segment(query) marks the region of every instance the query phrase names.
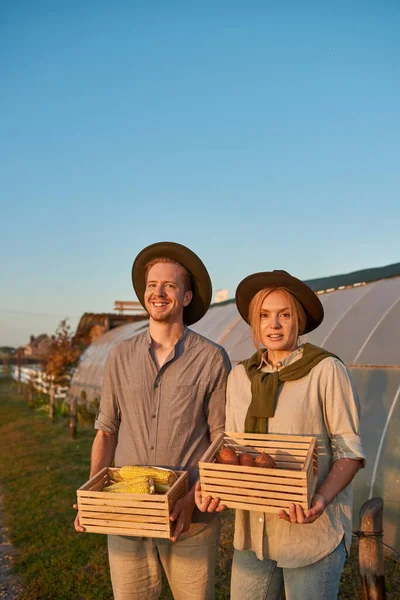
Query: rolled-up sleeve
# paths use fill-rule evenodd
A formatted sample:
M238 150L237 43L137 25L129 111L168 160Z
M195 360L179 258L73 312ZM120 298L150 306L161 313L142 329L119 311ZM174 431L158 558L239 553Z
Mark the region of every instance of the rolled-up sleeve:
M104 371L104 376L99 410L98 410L94 426L97 429L113 434L117 434L119 429L120 421L120 412L115 382L116 383L115 371L117 358L112 350L107 359Z
M324 417L331 444L333 462L339 459L347 458L361 460L364 467L366 458L362 443L359 428L359 402L356 390L350 374L345 365L337 359L328 357L329 364L328 368L324 369Z

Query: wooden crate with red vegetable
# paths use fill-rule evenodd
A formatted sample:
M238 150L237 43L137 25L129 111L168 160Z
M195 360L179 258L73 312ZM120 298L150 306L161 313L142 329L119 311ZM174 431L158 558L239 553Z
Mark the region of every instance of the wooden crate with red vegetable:
M313 436L273 434L225 433L216 438L199 463L202 496L220 497L221 503L228 507L265 512L276 513L281 509L288 510L291 503L300 504L306 511L309 507L316 488L318 463L317 450L317 438ZM254 466L259 462L265 465ZM253 467L248 465L253 460Z

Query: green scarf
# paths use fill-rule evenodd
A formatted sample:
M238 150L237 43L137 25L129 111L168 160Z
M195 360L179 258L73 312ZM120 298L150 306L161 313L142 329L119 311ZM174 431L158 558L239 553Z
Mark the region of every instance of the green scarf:
M245 368L247 374L251 382L251 391L252 397L250 405L248 409L245 421L245 432L258 433L267 433L268 429L268 418L274 416L276 404L276 398L279 385L287 381L291 381L299 379L305 376L321 361L328 357L339 357L323 349L306 342L304 346L302 358L298 360L278 371L272 373L264 372L259 368L260 364L260 354L257 352L248 359L241 362Z

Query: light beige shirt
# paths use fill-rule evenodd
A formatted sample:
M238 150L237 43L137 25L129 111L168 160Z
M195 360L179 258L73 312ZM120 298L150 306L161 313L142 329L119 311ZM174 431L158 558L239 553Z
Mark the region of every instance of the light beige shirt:
M279 387L275 416L268 421L269 433L312 435L317 437L318 453L318 488L325 479L335 460L343 458L359 459L364 461L365 457L359 434L359 403L349 372L343 363L335 358L330 357L323 360L311 370L309 374L298 380L287 382ZM253 550L259 559L269 558L277 562L279 567L292 568L304 566L318 561L333 551L344 537L347 552L350 548L352 533L352 490L350 484L337 495L317 520L311 524L291 524L273 514L252 511L236 510L234 545L238 550ZM251 400L251 384L243 365L237 365L230 373L227 386L227 414L226 431L243 432L246 414ZM303 346L302 345L274 367L266 362L264 354L260 368L265 372L272 372L286 367L302 357Z

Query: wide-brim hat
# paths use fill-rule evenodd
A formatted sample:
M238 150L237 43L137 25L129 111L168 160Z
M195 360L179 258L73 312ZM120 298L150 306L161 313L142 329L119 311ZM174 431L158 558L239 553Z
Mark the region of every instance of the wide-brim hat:
M246 322L249 323L249 305L254 296L261 290L267 288L284 288L292 294L301 304L305 312L307 320L305 331L302 333L309 333L318 327L321 323L324 317L324 312L322 304L319 298L313 290L305 283L282 270L275 270L270 272L262 272L253 274L248 276L240 282L236 290L236 303L239 313Z
M207 270L204 264L196 254L188 248L180 244L173 242L159 242L148 246L141 251L134 260L132 268L132 283L138 299L145 309L144 297L146 284L145 277L145 268L148 263L154 259L164 257L176 260L188 271L191 281L191 288L193 293L193 297L189 305L183 308L183 320L186 325L190 325L195 323L201 319L206 313L210 305L212 297L212 284Z

